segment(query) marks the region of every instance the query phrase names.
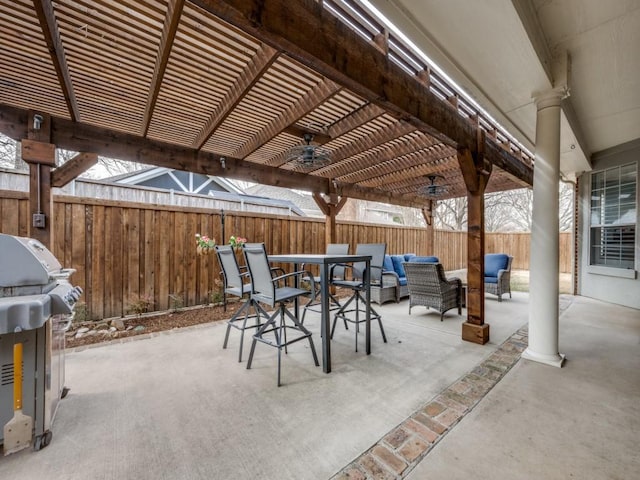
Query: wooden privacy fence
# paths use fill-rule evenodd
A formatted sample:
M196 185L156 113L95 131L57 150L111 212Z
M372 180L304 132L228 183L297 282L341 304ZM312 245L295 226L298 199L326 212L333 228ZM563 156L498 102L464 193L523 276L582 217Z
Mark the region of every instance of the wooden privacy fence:
M146 303L154 310L166 310L175 302L184 306L208 303L221 286L218 264L214 254L201 256L196 255L195 233L205 234L224 244L232 234L242 236L252 241L264 241L270 253L323 253L325 221L318 219L237 212L225 212L225 239L223 239L220 211L186 207L170 207L62 196L56 196L54 203L54 254L64 266L77 269L71 281L81 286L88 317L94 319L127 315L134 304ZM434 252L426 251L427 232L424 228L395 226L369 225L364 223L339 221L337 225L337 241L350 244L353 250L358 243L387 243L387 253L415 253L419 255L437 255L446 269L465 268L467 249L465 232L435 231ZM0 191L0 232L27 237L29 218L27 194L20 192ZM486 252L506 252L514 256L514 269L528 269L529 255L529 233L516 234L486 234ZM570 271L571 246L570 234L561 234L561 272Z

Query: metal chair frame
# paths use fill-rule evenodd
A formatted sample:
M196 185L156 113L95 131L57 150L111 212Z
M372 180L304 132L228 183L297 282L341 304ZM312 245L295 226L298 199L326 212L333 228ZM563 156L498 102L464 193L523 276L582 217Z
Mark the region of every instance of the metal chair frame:
M366 317L361 319L360 312L365 312L366 306L366 299L361 295L365 290L366 286L364 282L366 263L362 262L358 262L352 265L342 265L346 268L350 268L352 272L352 276L353 280L344 280L332 281L333 285L351 289L354 293L340 308L335 314L330 336L332 339L334 334L335 329L338 319L342 319L346 329L348 330L348 323L355 323L355 343L356 353L358 350L358 340L359 324L366 321ZM386 252L386 243L379 244L358 244L356 248L356 255L371 255L372 259L370 263L370 284L381 284L384 256ZM381 315L369 304L370 312L370 320L377 320L380 328L383 340L386 344L387 341L381 319ZM350 318L347 314L355 311L355 318ZM352 309L347 308L355 301L355 305Z
M287 286L286 281L290 278L307 276L311 278L312 290L315 290L315 282L312 275L308 271L302 270L273 277L264 244L258 246L252 245L242 247L252 284L251 296L258 311L267 318L264 324L258 329L254 335L247 365L247 369L251 368L254 353L257 342L263 343L278 349L277 385L281 387L281 353L283 348L286 354L288 345L307 338L309 342L315 365L320 366L312 338L312 333L302 325L298 318L287 309L287 303L303 295L308 295L309 291L296 287ZM271 315L260 304L265 304L271 307L278 306ZM288 338L287 333L288 329L301 333L293 338ZM274 334L273 340L265 336L270 332ZM286 324L287 317L293 324ZM281 283L285 286L277 286Z
M302 315L300 323L304 324L305 316L308 310L319 313L321 307L318 298L320 291L318 288L312 289L313 296L305 306ZM328 244L326 250L326 254L345 255L349 254L349 244ZM342 265L332 265L330 272L331 280L345 280L345 267ZM342 306L339 300L330 291L329 293L330 311L339 309ZM321 280L319 276L315 276L313 279L315 284L319 285ZM305 281L309 281L309 279L305 277ZM304 270L304 265L301 266Z
M238 361L242 361L244 334L245 330L249 329L258 328L262 325L260 322L260 313L250 296L251 290L251 284L245 281L250 279L248 271L243 273L238 264L237 259L232 247L227 245L217 245L215 249L224 283L223 290L225 296L228 294L243 298L246 296L246 300L241 307L227 322L227 327L223 345L223 349L227 348L231 327L241 331L240 340L240 345ZM250 318L256 318L255 324L246 325ZM250 314L250 311L253 306L255 314Z

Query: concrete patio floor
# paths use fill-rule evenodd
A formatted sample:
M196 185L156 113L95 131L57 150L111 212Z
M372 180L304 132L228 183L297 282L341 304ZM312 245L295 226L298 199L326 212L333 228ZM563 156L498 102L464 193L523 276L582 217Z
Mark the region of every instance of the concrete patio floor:
M379 307L389 342L383 345L378 327L372 324L372 355L365 356L363 337L359 354L355 352L353 332L338 327L332 343L333 371L327 375L314 365L307 343L295 343L283 359L283 387L276 388L276 349L258 344L252 370L237 362L238 332L233 331L229 350L221 349L226 324L221 322L157 335L152 337L69 352L67 356L67 384L72 391L60 404L51 445L39 452L25 451L0 459L0 478L40 479L330 479L451 384L476 367L528 321L528 294L515 292L512 299L499 303L488 295L486 303L487 320L491 327L491 342L483 347L460 340L461 317L450 311L441 323L438 314L417 306L409 317L407 301ZM570 478L632 478L640 466L637 446L640 435L640 312L579 297L561 297L566 308L561 317L561 351L567 354L566 368L557 369L520 360L492 390L433 446L423 460L402 472L410 478ZM320 354L318 315L307 319Z

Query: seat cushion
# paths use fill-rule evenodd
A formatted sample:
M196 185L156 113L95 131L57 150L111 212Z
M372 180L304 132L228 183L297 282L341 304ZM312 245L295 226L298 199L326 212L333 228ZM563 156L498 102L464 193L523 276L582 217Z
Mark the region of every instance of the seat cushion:
M394 270L394 266L392 261L390 255L386 254L385 255L383 263L383 271L388 271L393 272Z
M432 256L414 256L408 261L410 262L423 263L439 263L439 261L438 257Z
M484 279L484 283L488 283L497 284L498 280L498 278L496 277L489 277L485 276Z
M504 254L486 254L484 267L485 273L485 282L492 283L496 283L498 274L499 270L506 270L508 263L508 255ZM495 277L496 281L492 282L487 281L486 277Z
M399 277L403 278L406 277L406 272L405 274L404 268L402 264L405 260L403 255L391 255L391 259L393 263L393 270L397 273Z
M404 256L405 262L411 261L410 260L411 258L416 257L416 254L414 253L407 253L409 254L404 254Z
M400 286L406 286L407 284L407 278L405 277L399 277L398 282Z

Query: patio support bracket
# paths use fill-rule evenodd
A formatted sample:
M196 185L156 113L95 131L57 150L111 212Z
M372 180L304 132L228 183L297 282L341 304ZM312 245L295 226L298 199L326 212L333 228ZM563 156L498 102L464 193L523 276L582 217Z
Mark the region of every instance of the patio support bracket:
M333 186L331 186L327 200L319 193L314 192L312 197L325 216L325 245L332 243L337 243L336 216L344 206L347 200L347 197L338 195Z
M433 214L435 209L437 205L437 201L429 199L425 208L422 209L422 214L426 224L427 236L427 240L426 244L427 252L433 253L434 248L434 235L435 231L433 219Z

